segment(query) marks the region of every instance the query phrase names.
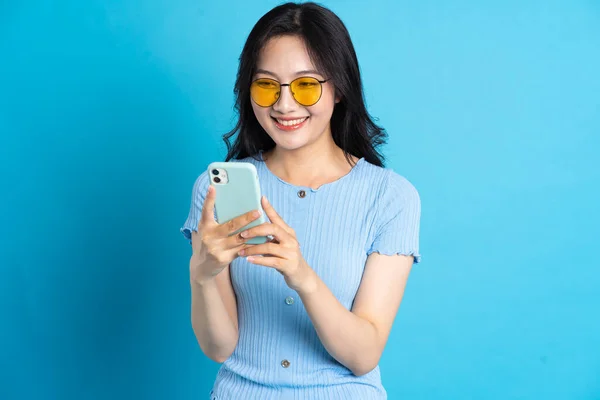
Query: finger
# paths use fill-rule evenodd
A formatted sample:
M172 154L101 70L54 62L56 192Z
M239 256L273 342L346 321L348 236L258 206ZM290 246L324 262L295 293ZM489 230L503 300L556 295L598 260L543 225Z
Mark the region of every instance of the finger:
M239 252L243 247L245 245L241 245L227 250L225 250L229 257L232 261L238 257L239 257Z
M260 210L254 210L232 219L219 225L217 231L222 237L228 236L239 230L253 221L260 217L261 213Z
M226 249L221 246L217 248L212 249L213 253L213 257L219 261L219 263L225 264L229 264L233 261L239 256L238 251L239 253L239 248L230 249Z
M264 210L271 221L272 222L280 226L287 232L291 234L291 228L287 224L279 215L272 206L266 197L267 196L262 196L261 202Z
M286 260L278 257L267 257L253 256L247 258L247 261L253 264L260 265L273 268L281 272L283 271Z
M248 239L245 238L240 236L240 234L235 234L237 235L231 235L225 239L224 246L226 248L230 249L234 249L234 247L238 251L246 247L256 246L254 244L250 244L246 243Z
M251 238L242 237L240 232L240 234L232 235L225 239L225 248L232 249L237 248L238 251L244 249L248 247L253 247L258 244L248 243L246 242ZM271 235L267 235L267 241L276 244L281 243L275 238Z
M216 192L213 186L209 185L202 209L201 218L199 222L198 227L200 227L200 224L209 225L207 224L215 223L214 214L214 208L215 204Z
M253 246L243 249L238 252L238 255L243 256L264 255L268 255L281 258L288 259L288 252L282 246L272 243L267 243Z
M274 223L265 223L249 229L240 233L245 240L255 237L260 236L267 236L272 235L280 243L289 243L296 239L286 231L280 226Z

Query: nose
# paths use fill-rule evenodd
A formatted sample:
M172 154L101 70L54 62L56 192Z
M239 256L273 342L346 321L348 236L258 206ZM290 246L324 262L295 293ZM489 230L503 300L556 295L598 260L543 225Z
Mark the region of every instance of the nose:
M273 106L273 110L279 113L283 114L288 113L294 110L298 106L295 100L292 95L291 88L289 85L282 85L280 88L280 96L277 102Z

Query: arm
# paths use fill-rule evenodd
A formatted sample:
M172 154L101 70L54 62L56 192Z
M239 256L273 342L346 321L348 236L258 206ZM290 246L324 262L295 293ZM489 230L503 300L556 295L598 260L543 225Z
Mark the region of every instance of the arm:
M247 256L248 262L273 268L283 275L288 286L298 293L322 343L330 355L357 375L364 375L376 367L386 343L404 292L407 280L413 263L419 261L418 248L418 223L420 212L420 202L417 192L410 187L397 195L393 192L384 198L384 213L379 219L376 237L369 250L361 283L351 312L343 306L303 258L295 232L276 212L265 197L262 204L272 223L260 225L240 234L245 237L273 235L276 239L274 243L262 244L240 251L239 256ZM270 257L254 257L266 254Z
M363 277L352 310L348 311L335 297L318 276L312 272L310 289L298 291L303 303L321 341L328 352L339 362L348 368L357 376L364 375L377 367L403 296L404 290L413 262L413 256L396 255L390 256L373 253L368 257Z
M191 308L191 322L197 341L205 355L217 362L222 363L233 353L238 341L238 324L236 300L230 277L229 267L227 267L213 279L201 283L191 280L192 299Z
M246 213L223 224L218 224L214 219L215 199L216 194L214 188L207 189L207 195L203 197L203 188L209 184L205 172L197 181L194 189L193 204L184 230L192 245L192 255L190 259L191 311L191 320L193 331L202 350L208 357L217 362L224 362L234 351L239 338L238 327L237 302L230 275L230 265L237 256L237 251L245 246L244 240L237 235L230 234L255 220L259 215L253 212ZM192 230L195 223L197 225L196 230Z

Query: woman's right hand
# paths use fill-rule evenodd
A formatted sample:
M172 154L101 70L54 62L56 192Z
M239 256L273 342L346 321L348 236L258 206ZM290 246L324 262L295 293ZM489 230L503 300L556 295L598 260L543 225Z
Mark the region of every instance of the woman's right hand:
M194 283L202 284L212 279L217 275L237 257L240 250L248 246L240 235L229 235L257 219L260 215L257 210L246 213L223 224L218 224L214 218L214 207L216 195L215 189L209 185L197 231L192 231L192 246L193 252L190 261L190 278Z

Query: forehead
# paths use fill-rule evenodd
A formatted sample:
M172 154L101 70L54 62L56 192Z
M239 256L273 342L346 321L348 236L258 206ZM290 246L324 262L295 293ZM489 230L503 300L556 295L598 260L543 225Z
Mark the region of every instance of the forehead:
M306 46L303 40L296 36L283 36L270 39L260 52L257 63L257 69L267 70L275 74L281 78L291 77L299 71L312 70L316 69L314 64L311 59Z

